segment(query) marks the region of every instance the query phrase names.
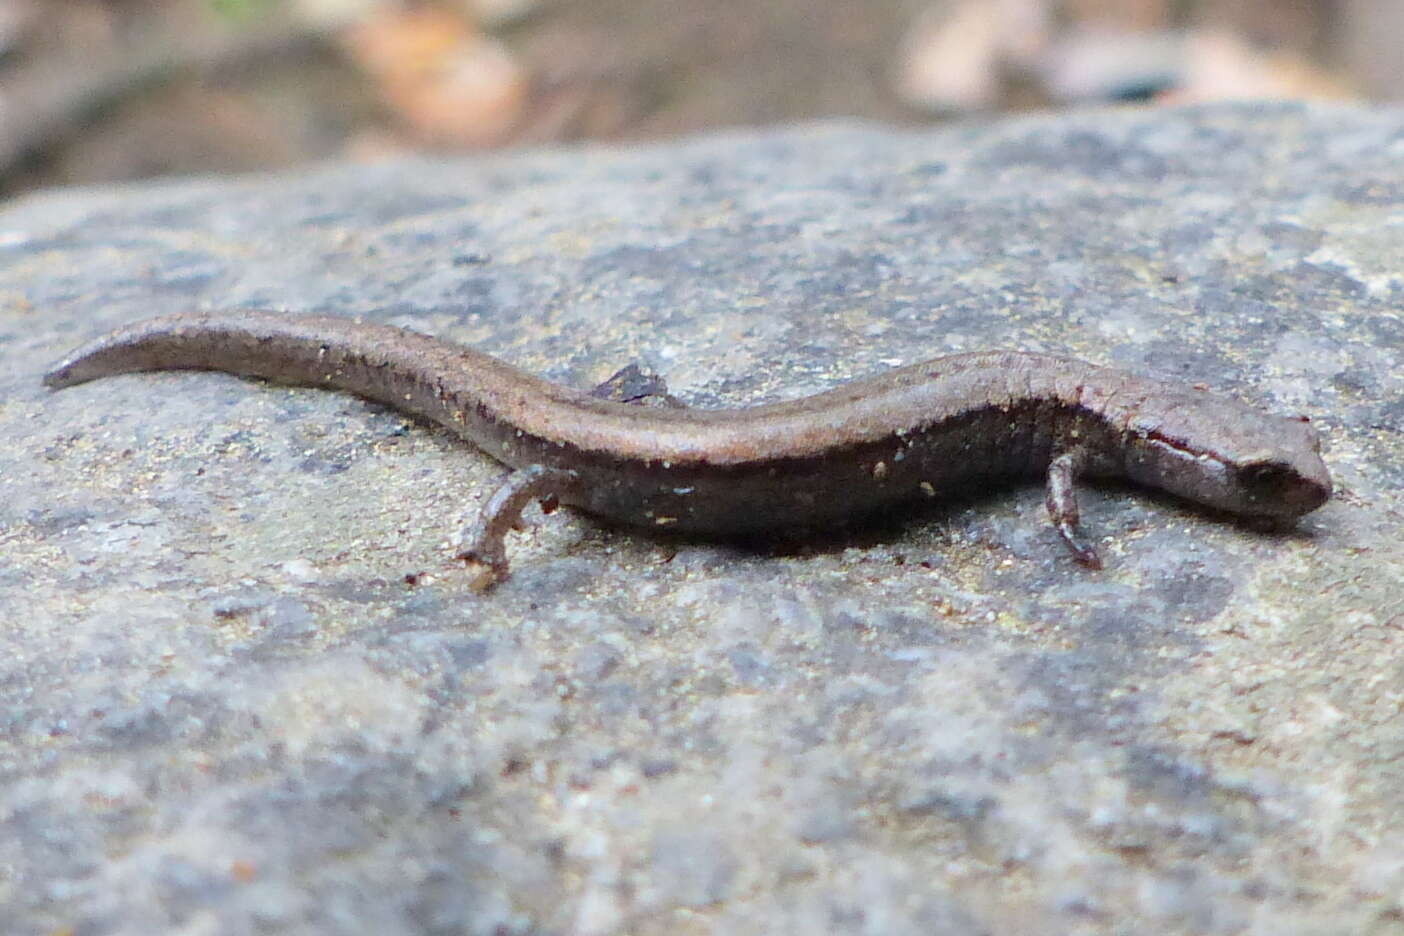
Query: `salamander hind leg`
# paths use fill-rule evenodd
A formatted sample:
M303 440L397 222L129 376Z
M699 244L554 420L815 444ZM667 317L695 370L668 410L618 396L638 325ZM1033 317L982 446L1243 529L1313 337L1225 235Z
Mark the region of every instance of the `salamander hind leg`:
M1075 482L1085 459L1080 452L1074 451L1057 455L1049 465L1047 477L1046 502L1050 517L1066 545L1078 561L1092 569L1101 569L1103 564L1097 550L1086 538L1079 526L1079 512L1076 495Z
M553 511L561 498L579 482L573 472L533 465L511 473L487 500L477 520L463 536L464 548L455 558L482 568L485 573L474 587L483 591L506 578L509 572L505 548L506 534L520 527L522 511L534 500L541 500L544 513Z
M685 408L685 404L670 394L664 379L659 375L644 371L636 364L629 364L590 391L590 395L602 399L638 405L668 408Z

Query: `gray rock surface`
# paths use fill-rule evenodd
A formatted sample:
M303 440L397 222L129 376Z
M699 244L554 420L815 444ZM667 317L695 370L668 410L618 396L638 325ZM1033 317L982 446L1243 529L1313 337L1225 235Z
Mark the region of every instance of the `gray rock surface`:
M1404 545L1404 115L1397 111L1246 106L1026 119L908 134L844 124L726 135L639 150L586 149L37 195L0 212L0 932L9 933L864 934L1404 933ZM326 312L399 323L486 350L556 380L587 387L634 359L667 375L673 391L698 406L782 399L944 352L1002 345L1056 351L1208 385L1317 422L1340 495L1288 535L1263 535L1143 491L1107 487L1084 495L1084 515L1109 560L1102 574L1076 567L1047 526L1035 486L954 503L893 527L764 550L644 538L559 511L513 541L515 576L492 594L476 595L448 558L459 530L502 470L445 433L349 397L202 374L133 375L48 394L38 383L44 366L79 341L145 315L230 305Z

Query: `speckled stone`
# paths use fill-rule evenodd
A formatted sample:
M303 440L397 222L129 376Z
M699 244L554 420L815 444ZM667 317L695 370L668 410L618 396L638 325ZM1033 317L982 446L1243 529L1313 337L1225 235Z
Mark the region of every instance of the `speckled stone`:
M904 133L844 123L726 135L638 149L580 149L38 194L0 210L0 929L9 934L778 934L1404 933L1404 113L1385 110L1231 106L1175 111L1105 111ZM128 375L49 394L38 381L46 364L82 340L143 316L219 306L331 313L402 324L494 353L554 380L589 387L631 360L666 375L674 393L699 406L787 399L943 352L1002 346L1061 352L1209 386L1319 424L1339 496L1288 534L1263 534L1143 491L1108 486L1084 494L1084 518L1109 562L1101 574L1076 566L1048 527L1036 486L957 501L885 527L753 548L641 537L562 510L513 540L514 577L480 596L448 556L502 469L444 432L350 397L203 374Z

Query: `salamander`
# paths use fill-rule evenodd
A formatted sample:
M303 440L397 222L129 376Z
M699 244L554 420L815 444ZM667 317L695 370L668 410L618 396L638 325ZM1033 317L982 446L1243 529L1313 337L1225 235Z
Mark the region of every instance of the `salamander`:
M1304 417L1274 416L1227 397L1058 355L1012 351L982 351L944 356L859 380L801 399L746 408L696 409L617 402L540 379L489 355L404 329L343 318L242 310L162 317L129 325L79 348L48 371L43 381L53 389L125 372L198 369L345 391L439 423L515 471L488 499L458 558L484 566L489 584L508 574L504 539L531 501L566 504L620 524L713 537L834 526L907 502L1041 475L1050 518L1072 554L1087 567L1101 568L1099 553L1080 529L1075 484L1081 478L1125 478L1224 512L1285 526L1322 505L1333 491L1317 433Z

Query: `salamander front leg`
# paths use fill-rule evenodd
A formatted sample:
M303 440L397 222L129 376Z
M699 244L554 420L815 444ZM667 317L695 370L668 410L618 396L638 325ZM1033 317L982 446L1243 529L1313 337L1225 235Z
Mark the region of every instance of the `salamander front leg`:
M1104 566L1097 550L1084 536L1079 526L1079 513L1075 488L1075 481L1084 461L1083 455L1078 451L1064 453L1054 458L1048 468L1046 495L1046 503L1051 519L1065 543L1078 561L1092 569L1100 569Z
M487 500L477 520L464 535L465 547L455 558L485 568L486 576L475 588L485 590L508 576L508 563L505 550L505 538L508 532L519 528L523 510L534 500L541 500L544 513L553 512L561 497L571 491L579 480L574 473L534 464L511 473Z

